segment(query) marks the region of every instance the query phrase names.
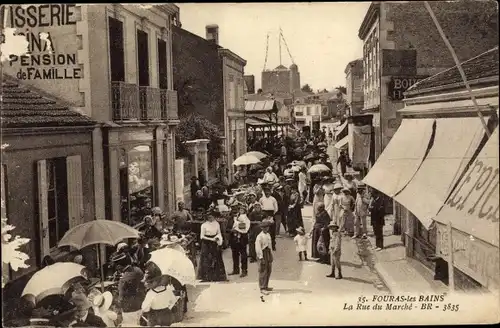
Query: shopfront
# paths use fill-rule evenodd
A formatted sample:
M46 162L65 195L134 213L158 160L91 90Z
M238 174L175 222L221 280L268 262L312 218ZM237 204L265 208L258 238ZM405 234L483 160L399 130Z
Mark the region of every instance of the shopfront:
M105 143L105 161L108 173L106 181L108 193L107 217L120 221L132 226L139 226L143 221L143 217L148 214L153 207L158 206L164 210L165 196L163 185L165 177L162 171L163 162L164 126L144 128L127 128L111 129L107 131Z

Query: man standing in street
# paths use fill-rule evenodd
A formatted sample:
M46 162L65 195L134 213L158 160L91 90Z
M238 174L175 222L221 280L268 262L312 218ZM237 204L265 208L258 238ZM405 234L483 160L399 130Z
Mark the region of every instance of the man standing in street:
M330 223L328 227L329 227L330 231L330 242L329 249L330 253L331 269L331 274L326 276L330 278L342 279L341 260L340 262L341 254L341 234L339 231L339 226L334 223ZM337 278L335 275L335 270L337 267L338 273Z
M270 233L272 241L272 250L275 251L276 249L276 226L275 216L278 212L279 209L277 201L272 195L271 197L271 191L269 187L265 187L263 190L265 194L261 197L260 202L263 211L268 218L273 220L272 226L270 228Z
M259 263L259 288L262 294L267 295L273 289L269 287L269 283L270 277L272 271L272 267L273 257L271 249L271 237L269 233L269 230L271 226L271 220L264 220L261 224L262 231L257 237L255 244L255 250Z
M260 203L255 203L252 211L248 215L250 221L249 240L249 252L250 262L252 263L257 261L257 255L256 257L255 247L256 239L261 230L259 226L261 222L262 222L264 218L264 214L261 208Z
M383 237L383 228L385 224L385 215L384 200L381 193L377 190L374 189L372 192L372 198L369 206L371 217L371 222L373 229L375 237L375 246L374 250L379 251L384 248Z

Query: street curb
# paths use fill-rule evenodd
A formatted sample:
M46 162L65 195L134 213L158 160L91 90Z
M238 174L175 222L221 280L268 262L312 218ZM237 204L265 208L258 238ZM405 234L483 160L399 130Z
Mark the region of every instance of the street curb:
M388 282L388 279L385 277L388 276L384 268L383 270L382 267L378 261L374 266L375 273L376 273L379 279L384 286L391 294L395 294L396 292L393 287L392 288Z

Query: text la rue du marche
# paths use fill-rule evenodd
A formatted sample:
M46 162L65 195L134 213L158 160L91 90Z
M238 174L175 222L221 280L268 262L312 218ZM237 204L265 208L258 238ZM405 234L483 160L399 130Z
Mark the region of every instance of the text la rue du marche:
M342 310L351 311L355 310L370 311L372 310L377 311L400 311L423 310L430 310L448 312L458 312L460 308L458 304L453 304L446 301L445 293L440 295L430 295L408 296L382 295L374 295L371 299L364 296L359 297L356 304L344 303Z
M18 6L14 5L9 6L8 18L8 24L15 29L17 35L24 35L28 44L28 54L19 56L10 55L10 67L20 66L15 76L21 80L76 79L82 78L82 71L77 61L76 17L74 4L49 4L43 5ZM65 42L57 37L73 36L74 52L66 53L58 52L58 46Z

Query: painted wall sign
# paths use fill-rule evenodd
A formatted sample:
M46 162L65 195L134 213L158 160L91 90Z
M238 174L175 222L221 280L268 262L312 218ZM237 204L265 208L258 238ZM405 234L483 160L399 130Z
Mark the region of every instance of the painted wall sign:
M404 97L403 93L409 89L412 86L418 82L428 77L429 76L416 76L412 77L393 77L389 83L388 90L388 97L394 101L401 101Z
M498 270L500 264L498 247L496 247L472 236L458 230L452 228L452 238L453 244L454 266L480 283L484 286L493 290L498 288L500 281ZM449 253L449 233L446 225L437 223L437 250L439 255L446 259Z
M10 6L7 21L9 26L17 30L16 34L25 36L28 43L28 55L19 56L11 55L9 67L17 67L15 76L22 80L57 80L78 79L82 78L82 70L77 61L76 12L76 4L52 4L47 5ZM74 34L67 35L69 30L74 31ZM68 44L68 36L74 38ZM76 46L68 49L71 44Z

